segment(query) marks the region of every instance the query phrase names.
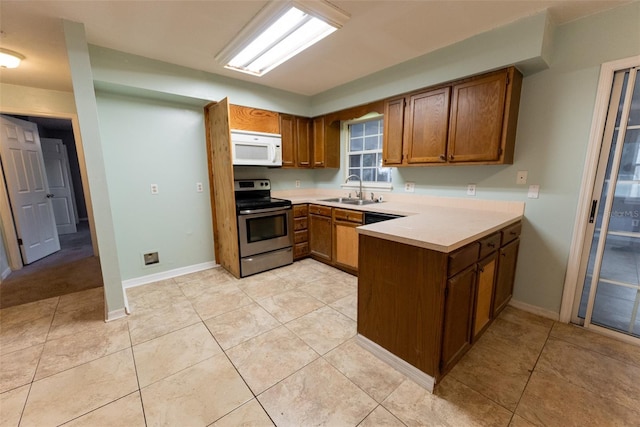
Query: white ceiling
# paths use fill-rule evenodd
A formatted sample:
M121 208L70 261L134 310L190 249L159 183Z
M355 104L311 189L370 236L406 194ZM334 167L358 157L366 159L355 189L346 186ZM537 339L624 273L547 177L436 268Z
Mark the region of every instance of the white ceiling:
M22 53L26 58L18 69L0 70L0 82L58 90L71 90L71 86L61 19L84 23L89 43L141 56L252 82L305 95L314 95L478 34L548 9L555 24L561 24L629 2L629 0L566 0L558 1L536 0L478 0L472 1L450 0L395 0L379 1L357 0L332 0L333 4L350 14L351 18L343 28L301 54L259 78L224 69L212 59L267 2L263 0L135 1L66 0L56 1L0 0L0 46Z

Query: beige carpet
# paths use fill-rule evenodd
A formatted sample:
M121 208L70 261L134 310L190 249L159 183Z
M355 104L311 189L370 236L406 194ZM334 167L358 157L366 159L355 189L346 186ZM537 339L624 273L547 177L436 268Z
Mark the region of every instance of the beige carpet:
M80 222L77 233L60 236L61 250L51 255L11 273L0 285L0 308L4 308L71 293L91 288L103 286L99 258L93 256L90 233L87 222Z

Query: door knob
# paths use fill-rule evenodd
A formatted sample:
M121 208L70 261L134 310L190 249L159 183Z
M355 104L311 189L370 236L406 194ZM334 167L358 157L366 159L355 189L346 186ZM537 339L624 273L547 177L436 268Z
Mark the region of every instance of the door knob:
M54 194L49 193L45 195L47 196L45 197L49 198L53 198L54 196Z

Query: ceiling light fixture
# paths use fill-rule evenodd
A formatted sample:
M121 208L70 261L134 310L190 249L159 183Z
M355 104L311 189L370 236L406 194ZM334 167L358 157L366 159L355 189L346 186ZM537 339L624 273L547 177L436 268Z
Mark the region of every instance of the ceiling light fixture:
M262 76L284 62L340 28L346 23L350 16L326 1L314 1L294 0L289 2L273 1L266 5L215 58L219 62L224 63L226 68L258 76Z
M25 57L18 53L4 48L0 48L0 68L17 68Z

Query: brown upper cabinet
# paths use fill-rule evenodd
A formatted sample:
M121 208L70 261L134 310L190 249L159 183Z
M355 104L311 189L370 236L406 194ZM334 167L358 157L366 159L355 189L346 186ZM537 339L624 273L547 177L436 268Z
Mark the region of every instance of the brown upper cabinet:
M310 119L303 117L299 117L287 114L280 114L280 132L282 136L282 167L289 168L311 168L311 152L310 148L311 140L311 132Z
M277 134L280 133L280 124L279 115L277 112L236 105L229 105L229 124L231 129L271 133Z
M313 119L313 168L340 168L340 121L331 115L325 115Z
M515 66L505 69L398 96L385 100L383 161L386 166L397 166L452 164L512 164L513 158L522 76Z

